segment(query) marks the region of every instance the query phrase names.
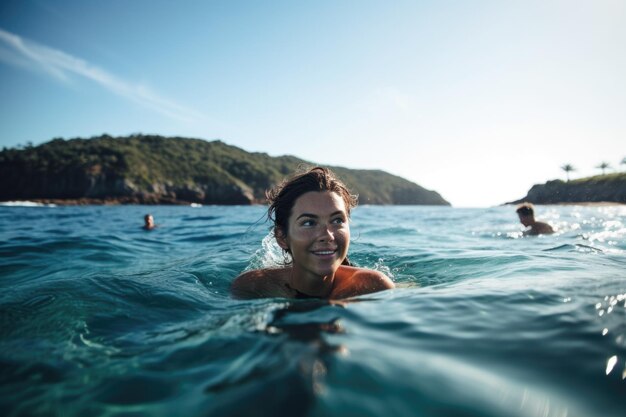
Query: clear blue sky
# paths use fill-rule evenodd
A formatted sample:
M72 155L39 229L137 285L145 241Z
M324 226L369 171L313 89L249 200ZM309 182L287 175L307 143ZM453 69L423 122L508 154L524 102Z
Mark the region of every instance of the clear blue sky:
M439 192L456 207L485 207L522 197L533 184L566 177L559 167L568 162L577 168L572 178L601 173L595 167L605 160L618 170L626 151L626 2L621 0L405 1L197 1L93 0L65 1L1 0L0 5L0 147L42 143L56 137L66 138L147 133L221 140L244 149L278 155L291 154L316 163L366 169L382 169Z

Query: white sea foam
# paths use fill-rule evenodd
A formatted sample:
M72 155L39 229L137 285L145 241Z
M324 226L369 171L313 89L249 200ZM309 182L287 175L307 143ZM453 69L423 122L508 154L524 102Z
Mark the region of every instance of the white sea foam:
M283 266L290 261L289 255L285 254L278 244L272 232L270 232L262 239L262 247L256 251L249 264L246 270L266 268L274 268Z
M54 204L47 204L29 201L7 201L5 202L0 202L0 206L19 207L56 207L56 205Z

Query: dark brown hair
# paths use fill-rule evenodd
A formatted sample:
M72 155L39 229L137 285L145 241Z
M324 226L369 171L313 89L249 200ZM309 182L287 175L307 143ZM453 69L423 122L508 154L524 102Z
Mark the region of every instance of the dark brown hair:
M268 213L268 218L274 223L274 227L279 229L286 234L288 233L288 220L297 199L304 194L308 192L315 191L321 192L328 191L337 193L343 200L349 217L352 208L356 207L358 199L356 195L351 194L347 187L339 180L331 170L321 167L314 167L296 174L265 193L269 204Z
M534 206L530 203L526 202L521 204L517 207L516 212L517 213L524 216L534 216Z

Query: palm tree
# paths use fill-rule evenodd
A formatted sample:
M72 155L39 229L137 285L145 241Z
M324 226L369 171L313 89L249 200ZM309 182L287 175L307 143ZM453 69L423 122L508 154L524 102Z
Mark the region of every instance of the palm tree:
M571 164L566 164L560 167L560 168L566 172L567 179L568 183L570 179L569 177L569 173L576 170Z
M605 175L605 170L608 168L610 168L610 164L606 162L602 162L601 164L596 167L597 168L602 170L602 175Z

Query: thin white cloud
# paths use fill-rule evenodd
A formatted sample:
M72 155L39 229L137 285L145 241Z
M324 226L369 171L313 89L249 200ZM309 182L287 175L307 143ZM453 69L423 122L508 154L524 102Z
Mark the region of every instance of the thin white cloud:
M72 76L79 76L95 82L110 91L116 94L174 119L185 122L189 122L202 119L202 115L195 111L180 105L169 99L162 97L147 87L129 82L109 73L105 70L90 64L86 61L63 52L31 41L9 32L0 29L0 60L17 67L41 70L60 81L65 82L71 81Z

